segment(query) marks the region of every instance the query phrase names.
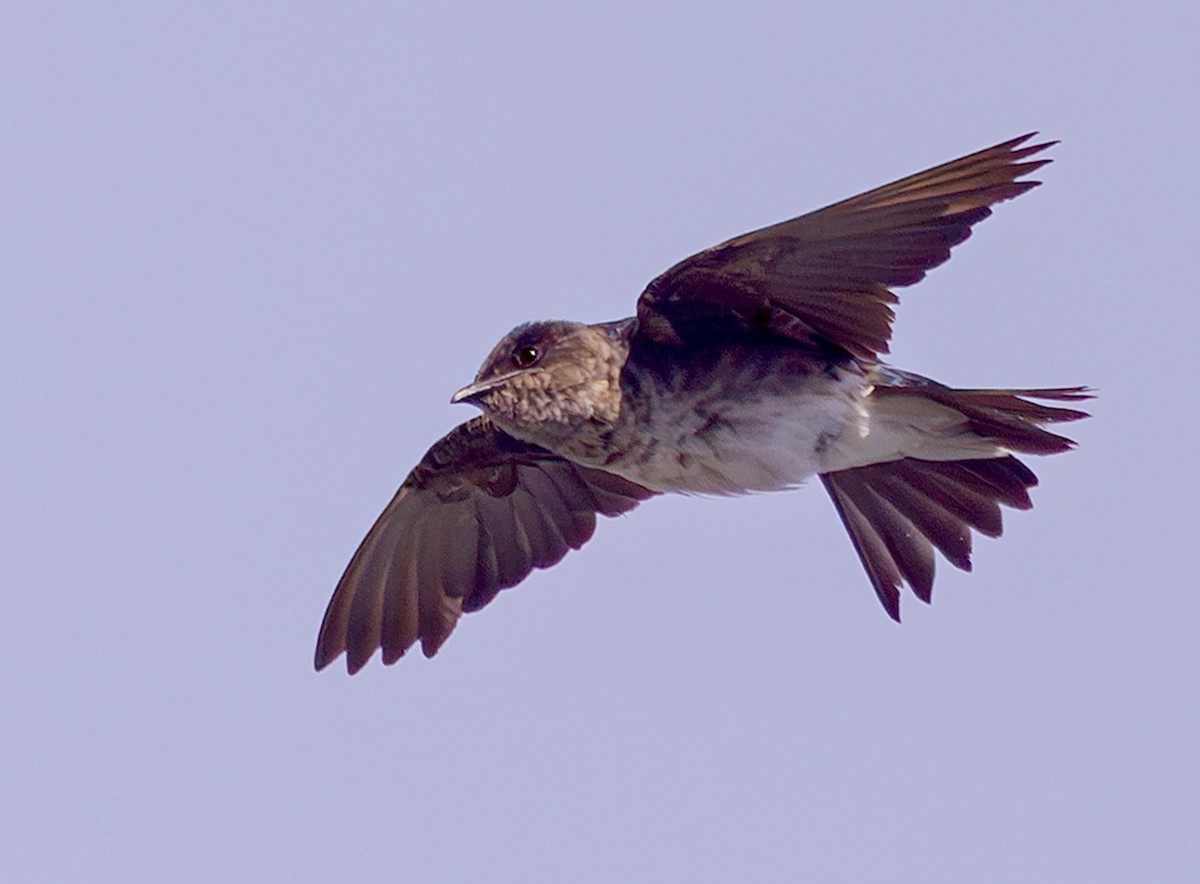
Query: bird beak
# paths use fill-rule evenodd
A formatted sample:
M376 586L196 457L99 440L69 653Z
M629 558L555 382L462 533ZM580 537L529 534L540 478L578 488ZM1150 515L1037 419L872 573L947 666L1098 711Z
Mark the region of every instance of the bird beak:
M473 403L490 390L507 381L519 372L511 372L511 373L475 382L462 388L453 394L450 400L450 404Z
M489 388L488 384L474 383L460 389L453 394L450 400L450 404L457 404L465 402L470 402L482 395Z

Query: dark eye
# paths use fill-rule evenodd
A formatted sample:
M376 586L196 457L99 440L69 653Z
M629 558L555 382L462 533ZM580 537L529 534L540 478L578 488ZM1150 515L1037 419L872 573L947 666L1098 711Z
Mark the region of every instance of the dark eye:
M517 366L523 368L531 366L537 361L540 355L538 349L532 346L527 346L517 349L513 354L513 360Z

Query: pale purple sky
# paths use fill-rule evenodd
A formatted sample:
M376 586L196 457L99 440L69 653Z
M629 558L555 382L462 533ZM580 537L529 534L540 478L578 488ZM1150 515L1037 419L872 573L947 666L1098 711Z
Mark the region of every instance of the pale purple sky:
M1200 764L1197 403L1197 14L1184 4L589 4L64 4L8 3L0 36L0 539L5 635L0 645L0 878L6 881L1169 881L1195 874ZM325 602L356 544L426 446L474 411L446 403L510 326L531 318L611 319L630 314L643 284L671 263L709 244L1033 129L1062 140L1038 190L1001 207L947 265L903 297L892 361L956 386L1093 384L1103 392L1073 454L1039 461L1035 510L1008 514L1004 539L978 541L973 575L941 564L932 608L905 597L903 627L885 617L820 486L746 500L661 499L599 528L593 543L464 620L439 657L314 674L310 656Z

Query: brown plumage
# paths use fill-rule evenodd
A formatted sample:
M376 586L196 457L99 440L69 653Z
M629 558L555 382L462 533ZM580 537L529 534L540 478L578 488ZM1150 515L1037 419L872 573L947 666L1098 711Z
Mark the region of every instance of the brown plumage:
M506 435L481 416L457 427L430 449L374 524L348 566L328 607L321 629L315 664L320 670L345 649L349 671L358 671L380 647L386 664L394 662L419 638L425 655L432 656L453 629L460 614L484 607L500 590L516 585L535 568L548 568L589 540L595 529L597 513L613 517L631 509L652 493L617 476L583 467Z
M471 383L451 400L478 405L486 415L461 425L429 450L364 539L333 594L318 639L315 663L319 670L345 651L349 672L356 672L379 647L389 665L416 643L431 657L451 633L461 613L476 610L536 568L549 567L591 538L598 514L615 517L657 493L728 494L785 489L820 474L886 613L898 620L900 587L906 582L924 602L932 597L935 549L958 568L970 569L971 529L992 537L1002 532L1000 505L1027 510L1036 476L1012 454L1058 454L1074 444L1046 426L1087 416L1059 404L1089 398L1082 387L1011 390L958 390L885 365L897 287L914 284L939 263L1000 203L1038 185L1022 178L1050 161L1032 158L1052 143L1029 145L1026 135L782 223L734 238L682 261L651 282L638 301L636 318L592 325L564 321L521 325L499 342Z

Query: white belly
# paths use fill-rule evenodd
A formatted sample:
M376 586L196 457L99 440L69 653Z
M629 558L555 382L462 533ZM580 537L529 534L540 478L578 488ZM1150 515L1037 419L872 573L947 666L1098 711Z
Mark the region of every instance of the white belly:
M828 470L830 454L836 462L844 459L840 452L843 438L857 438L867 419L862 377L848 374L837 378L808 378L798 389L773 391L753 390L742 396L714 401L689 401L687 397L665 396L655 402L653 442L604 467L654 490L721 495L773 491L796 486L815 473Z
M919 397L873 397L871 383L860 371L840 370L787 384L757 383L733 396L709 397L662 392L652 398L652 420L639 421L639 436L646 442L628 447L628 455L605 462L603 467L657 491L723 495L781 490L798 485L816 473L826 473L909 457L933 460L992 457L1003 452L994 442L972 433L961 413Z

